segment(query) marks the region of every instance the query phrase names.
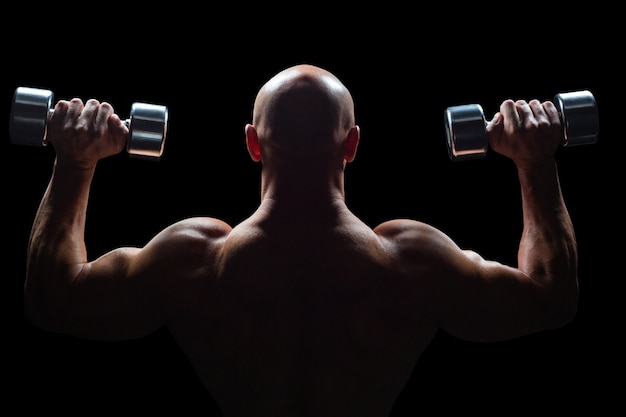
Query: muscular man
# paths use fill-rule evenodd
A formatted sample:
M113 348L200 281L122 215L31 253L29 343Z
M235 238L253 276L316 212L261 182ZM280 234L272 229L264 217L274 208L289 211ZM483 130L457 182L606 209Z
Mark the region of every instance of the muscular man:
M521 189L524 225L516 266L505 265L460 248L451 238L432 226L410 219L389 221L370 229L345 206L344 169L355 157L360 136L350 92L333 74L312 65L296 65L281 71L260 88L254 104L252 123L245 126L246 145L252 160L262 164L260 205L251 216L234 227L214 218L199 217L182 220L162 230L143 247L123 247L89 260L83 239L90 186L98 160L123 151L129 132L109 104L76 99L58 102L48 126L48 137L56 152L55 166L32 227L24 292L25 314L42 329L97 340L119 340L146 335L164 326L178 342L225 416L388 416L420 356L439 329L469 341L499 341L563 326L574 318L578 303L577 248L573 227L561 194L554 154L561 140L561 122L552 102L505 100L487 127L490 147L515 161Z

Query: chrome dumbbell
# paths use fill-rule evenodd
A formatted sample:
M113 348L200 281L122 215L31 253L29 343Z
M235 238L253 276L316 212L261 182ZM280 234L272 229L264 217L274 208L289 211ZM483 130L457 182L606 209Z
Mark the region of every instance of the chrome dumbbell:
M35 146L47 146L47 124L54 111L53 106L54 93L50 90L27 87L18 87L15 91L11 108L9 132L12 144ZM168 122L168 107L160 105L143 103L132 103L130 117L123 121L128 128L130 133L126 148L130 156L142 159L159 160L163 152Z
M444 118L448 153L451 160L456 161L481 158L486 155L488 147L488 140L486 132L486 122L481 104L468 104L448 107L445 111ZM586 90L572 92L560 93L555 96L553 101L559 113L563 127L563 146L575 146L595 143L598 138L599 123L596 101L592 93Z

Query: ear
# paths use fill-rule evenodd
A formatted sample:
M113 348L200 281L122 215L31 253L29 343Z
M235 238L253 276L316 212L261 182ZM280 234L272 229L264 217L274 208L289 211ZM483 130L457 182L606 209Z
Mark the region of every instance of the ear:
M359 142L360 138L360 129L358 125L354 125L348 132L344 146L344 160L347 162L351 162L354 160Z
M257 162L261 161L261 155L259 141L257 133L255 127L251 124L246 124L244 129L247 149L250 156L253 161Z

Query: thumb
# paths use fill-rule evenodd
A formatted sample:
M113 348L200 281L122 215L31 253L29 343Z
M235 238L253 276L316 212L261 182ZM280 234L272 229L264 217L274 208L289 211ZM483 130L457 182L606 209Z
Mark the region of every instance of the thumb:
M113 114L109 117L108 122L109 130L114 141L116 145L115 146L118 152L123 150L126 146L129 138L129 130L125 123L123 122L117 114Z
M497 143L499 140L503 131L504 126L503 121L503 116L501 112L496 112L491 120L487 122L486 128L487 136L489 141L489 145L492 147L496 146L497 148Z
M122 121L118 115L114 113L110 117L108 121L110 131L111 131L114 136L126 136L129 132L129 130L125 123Z

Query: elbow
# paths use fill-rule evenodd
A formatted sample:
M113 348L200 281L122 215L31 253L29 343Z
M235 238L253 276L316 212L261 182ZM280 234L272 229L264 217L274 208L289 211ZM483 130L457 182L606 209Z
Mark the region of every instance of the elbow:
M43 315L36 296L32 293L34 292L28 285L24 285L24 316L26 320L37 327L42 328L41 324Z
M57 310L52 307L52 303L43 296L43 292L38 290L31 285L25 284L24 287L24 316L26 320L41 330L49 332L60 332L61 327L59 318L60 316Z
M565 307L563 308L562 319L562 324L563 326L572 322L576 318L578 310L578 299L579 301L578 287L576 286L571 295L567 299L564 303Z
M578 285L572 285L564 291L563 290L559 291L559 295L551 298L547 311L549 311L549 317L551 317L552 327L554 329L563 327L574 321L578 313L579 295Z

